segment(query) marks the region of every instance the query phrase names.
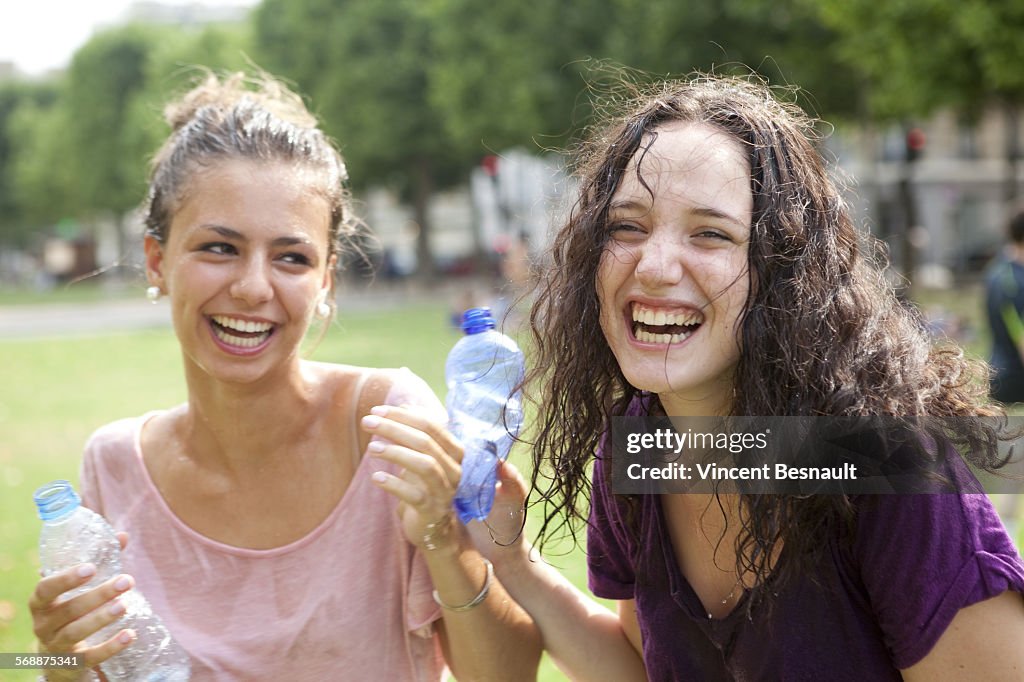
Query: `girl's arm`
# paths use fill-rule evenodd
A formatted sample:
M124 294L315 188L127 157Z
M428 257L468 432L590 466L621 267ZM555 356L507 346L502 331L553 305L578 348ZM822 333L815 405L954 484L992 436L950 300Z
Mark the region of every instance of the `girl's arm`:
M530 615L541 631L545 648L562 671L574 680L601 680L606 679L647 681L641 654L640 633L633 600L618 601L618 614L614 613L576 587L556 569L547 564L522 537L509 547L495 545L485 530L474 534L474 540L491 559L506 590ZM526 484L512 465L504 461L499 470L499 487L494 509L521 508L526 495Z
M446 660L457 679L518 681L536 678L542 648L540 634L528 615L507 594L461 524L453 517L452 500L460 476L461 447L442 423L435 421L420 409L378 405L363 420L363 428L377 438L369 444L367 455L397 464L403 471L399 477L379 470L371 479L379 486L400 500L399 510L406 538L421 550L435 587L435 598L442 607L443 618L439 631Z

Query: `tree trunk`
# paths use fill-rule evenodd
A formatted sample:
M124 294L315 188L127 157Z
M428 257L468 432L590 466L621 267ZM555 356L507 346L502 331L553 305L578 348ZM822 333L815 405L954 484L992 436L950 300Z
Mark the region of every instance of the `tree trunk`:
M1016 200L1019 194L1018 183L1018 174L1020 162L1019 107L1016 103L1007 102L1005 108L1007 131L1006 141L1007 177L1004 189L1004 197L1008 203Z
M899 194L903 217L903 224L901 228L901 267L906 283L905 288L900 292L901 298L911 298L914 285L914 275L917 268L916 247L914 236L917 225L917 217L914 188L912 182L914 163L908 161L903 164L902 175L899 182Z
M117 251L118 254L117 259L117 263L130 263L142 256L140 254L129 253L131 242L129 234L129 229L132 225L130 220L131 214L128 212L117 212L115 216ZM133 276L129 274L131 268L119 268L114 269L116 279L127 281Z
M436 279L436 271L431 244L431 227L429 215L429 203L433 191L432 172L430 160L426 158L421 158L415 161L414 176L414 185L412 189L414 220L417 226L416 244L417 264L416 274L418 279L425 284L432 284Z

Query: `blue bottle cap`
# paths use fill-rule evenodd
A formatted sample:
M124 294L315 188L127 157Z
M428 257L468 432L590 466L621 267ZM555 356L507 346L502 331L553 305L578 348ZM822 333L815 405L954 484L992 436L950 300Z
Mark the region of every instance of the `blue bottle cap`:
M490 309L491 308L485 307L467 309L463 315L461 327L464 332L468 335L480 333L495 328L496 324Z
M65 480L56 480L37 489L34 494L33 498L37 508L39 517L44 521L58 519L72 512L80 506L81 500L70 483Z

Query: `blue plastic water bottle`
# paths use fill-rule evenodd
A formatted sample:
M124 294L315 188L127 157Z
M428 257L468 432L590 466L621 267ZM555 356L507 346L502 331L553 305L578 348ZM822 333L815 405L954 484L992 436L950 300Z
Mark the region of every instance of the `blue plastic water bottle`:
M462 442L465 450L460 481L455 495L454 506L462 523L486 518L493 505L499 460L506 458L520 429L523 419L521 395L516 389L522 381L525 372L523 354L511 338L495 330L495 321L488 308L471 308L464 313L461 327L466 335L455 344L446 360L447 407L450 431Z

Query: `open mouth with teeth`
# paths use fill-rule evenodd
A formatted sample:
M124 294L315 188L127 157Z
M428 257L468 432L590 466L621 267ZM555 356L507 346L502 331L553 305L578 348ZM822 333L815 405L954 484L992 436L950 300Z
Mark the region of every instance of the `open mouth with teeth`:
M694 310L684 311L674 311L660 310L634 303L632 307L632 330L634 338L641 342L667 345L680 343L688 338L702 323L704 318L702 313Z
M242 349L250 349L255 348L267 341L274 331L273 323L249 321L220 315L215 315L210 318L213 331L218 340L230 347Z

